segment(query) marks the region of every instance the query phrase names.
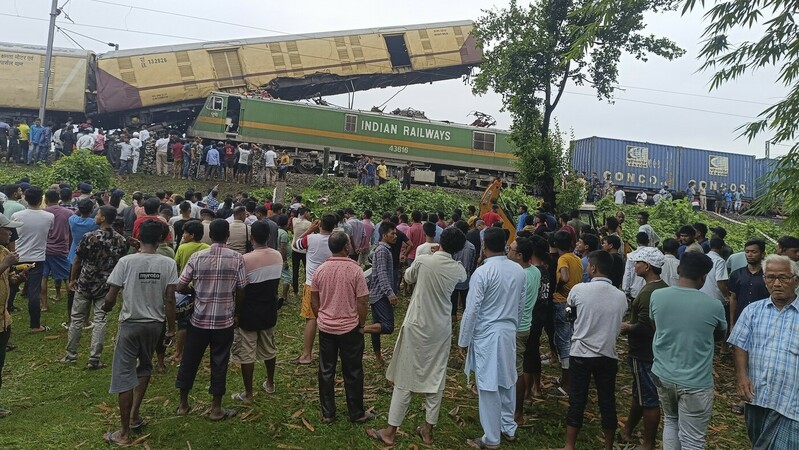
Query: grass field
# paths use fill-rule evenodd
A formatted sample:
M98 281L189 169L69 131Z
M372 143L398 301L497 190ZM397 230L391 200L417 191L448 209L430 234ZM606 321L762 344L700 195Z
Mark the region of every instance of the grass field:
M207 363L203 365L191 396L193 411L189 417L175 415L178 393L174 386L177 367L171 365L165 375L154 375L141 411L149 423L136 436L135 447L154 449L275 448L294 449L345 448L362 449L383 448L365 435L366 427L384 427L392 389L381 371L375 367L368 341L365 362L365 403L379 414L377 420L362 426L351 425L346 419L346 408L341 384L337 384L338 420L330 425L322 424L318 402L316 367L292 365L289 361L300 353L303 321L299 316L299 306L295 300L281 310L275 335L278 348L275 394L258 393L252 406L235 405L228 395L243 389L240 372L232 365L228 374L228 394L223 405L241 409L238 417L219 423L210 422L203 414L209 407ZM37 449L106 448L102 434L118 428L117 397L109 394L110 366L119 307L110 315L103 360L109 367L94 371L84 369L88 353L90 332L84 330L78 364L63 366L55 361L64 355L66 332L59 324L66 318L66 300L62 299L43 314L42 322L54 329L46 334L29 335L27 311L15 312L12 341L19 347L7 356L0 404L11 409L12 415L0 420L0 449ZM481 436L476 397L466 385L461 362L453 351L449 365L447 386L439 424L434 431L435 448L463 448L465 439ZM749 447L742 418L729 412L729 407L736 399L731 358L715 358L716 399L708 436L708 449L743 449ZM549 395L535 401L528 410L527 423L518 433L519 441L502 447L539 449L562 446L565 433L566 400ZM413 430L424 421L420 398L415 398L397 441L397 448L425 447ZM577 448L592 449L601 447L601 435L596 398L592 396ZM178 193L190 185L200 189L202 184L138 176L120 186L129 194L136 189L152 191L170 186ZM619 370L617 400L620 424L625 420L630 399L630 377L624 363ZM558 369L546 366L544 386L551 385ZM404 316L407 299L402 298L396 312L398 328ZM255 385L259 387L265 376L264 367L256 368ZM384 349L393 349L394 336L384 337ZM623 359L627 342L620 339L619 346ZM222 186L223 193L232 191L236 185ZM26 300L18 297L17 305L25 309Z
M367 406L375 408L379 415L377 420L363 427L348 423L341 385L337 386L339 419L329 426L320 421L315 367L293 365L288 361L301 351L302 320L298 315L298 304L294 302L281 310L275 337L279 348L275 394L257 393L253 406L243 407L226 398L224 405L240 408L240 416L224 422L214 423L202 416L209 406L210 397L207 393L209 371L204 363L191 398L194 411L189 417L176 416L177 393L173 383L178 368L171 366L166 374L154 376L142 410L149 423L136 437L139 448L166 449L258 448L381 448L364 434L367 426L384 426L392 388L375 365L367 342L365 394ZM66 300L61 300L42 315L44 323L54 328L50 333L33 335L27 334L27 312L16 313L13 340L19 347L8 354L0 403L12 409L13 415L0 420L3 448L13 449L70 448L105 448L102 433L117 429L116 397L107 393L111 367L94 371L84 370L90 337L89 332L84 332L78 364L64 366L54 361L63 356L67 332L58 325L64 320ZM435 431L436 448L463 448L463 440L481 435L476 397L466 386L461 363L453 352L448 371L448 381L440 422ZM734 392L734 378L730 359L716 359L717 396L708 439L708 449L741 449L749 447L741 417L731 414L728 409ZM551 396L535 401L529 411L527 424L518 432L519 442L502 446L522 448L546 448L562 445L567 401ZM423 445L412 431L425 420L420 401L416 398L397 442L398 449ZM578 448L592 449L600 446L599 416L593 395ZM624 421L630 396L630 379L625 367L620 367L617 402L620 422ZM110 365L118 309L110 318L103 361ZM228 393L244 389L239 371L231 365L228 380ZM556 368L546 367L545 383L552 384ZM256 369L255 385L259 386L265 374L262 366ZM404 316L405 306L397 309L398 320ZM385 348L392 348L393 337L389 335Z

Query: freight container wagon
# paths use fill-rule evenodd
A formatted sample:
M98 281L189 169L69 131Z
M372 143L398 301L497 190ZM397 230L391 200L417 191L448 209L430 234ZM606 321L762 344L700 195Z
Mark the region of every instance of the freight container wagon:
M757 197L764 195L768 189L769 180L769 174L775 170L779 160L775 159L762 158L755 160L755 184L756 188L755 192Z
M3 94L0 98L0 115L25 118L29 120L37 115L40 106L45 64L46 47L20 44L0 43L0 86L4 86ZM88 86L90 70L94 59L94 53L89 51L65 48L54 48L46 107L48 111L75 112L81 118L87 107L87 97L91 91ZM66 117L63 113L57 117Z
M394 173L408 161L415 167L414 180L418 182L477 188L488 186L496 175L511 185L516 184L517 172L513 164L515 157L508 139L510 132L488 128L482 128L418 118L277 100L267 100L223 93L213 93L207 100L199 115L189 129L188 135L218 141L252 142L273 145L290 150L296 169L302 171L317 171L321 166L321 151L328 147L337 160L339 169L347 173L361 154L384 160Z
M627 193L646 192L652 195L665 185L672 191L683 192L692 180L697 188L705 186L709 198L718 190L740 191L746 200L754 196L755 178L755 160L754 156L642 142L595 137L572 141L572 167L577 172L585 172L589 178L595 171L602 180L609 176L614 184L623 188Z

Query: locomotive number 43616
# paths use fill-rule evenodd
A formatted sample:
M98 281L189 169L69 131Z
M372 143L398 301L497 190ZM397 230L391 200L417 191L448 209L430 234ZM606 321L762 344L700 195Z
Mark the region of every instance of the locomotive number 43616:
M400 146L392 145L388 148L390 152L401 153L407 154L409 152L409 148L406 146Z

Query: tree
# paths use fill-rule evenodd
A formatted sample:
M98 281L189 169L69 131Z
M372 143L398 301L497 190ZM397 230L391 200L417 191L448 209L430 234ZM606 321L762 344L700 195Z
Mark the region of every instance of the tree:
M663 9L668 0L630 0L626 8L612 8L615 19L602 26L594 6L595 0L537 0L525 8L513 0L507 9L483 10L484 16L478 19L473 35L485 53L479 71L472 81L473 93L480 95L491 89L503 96L504 109L511 113L513 122L510 139L514 145L521 177L525 183L539 185L545 202L555 206L555 184L565 173L564 149L556 143L561 141L552 133L553 114L569 81L579 85L588 84L594 88L599 99L611 100L618 75L618 63L623 51L645 62L649 52L672 60L685 52L669 39L643 35L643 12Z
M795 22L796 2L781 0L718 0L704 15L707 22L702 38L702 48L699 55L704 61L700 69L712 72L710 90L768 66L779 67L779 75L775 81L788 89L787 96L763 110L756 120L742 125L737 129L750 141L764 133L773 133L772 143L793 142L799 130L799 25ZM776 204L782 204L782 210L796 211L799 206L799 192L795 188L799 181L799 143L793 145L787 156L780 159L764 181L770 185L764 196L757 200L757 209L764 212ZM594 8L595 22L591 29L604 26L614 21L612 10L632 4L635 0L598 0ZM705 0L673 0L663 7L672 8L682 5L683 15L705 5ZM734 42L732 36L736 31L762 29L760 38L752 41ZM577 53L590 44L593 34L589 32L585 34L572 50ZM790 215L794 224L799 223L799 216Z

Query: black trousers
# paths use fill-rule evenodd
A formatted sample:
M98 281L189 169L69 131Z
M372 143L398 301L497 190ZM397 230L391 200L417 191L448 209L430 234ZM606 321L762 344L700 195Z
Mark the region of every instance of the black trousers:
M389 302L388 297L384 297L371 305L371 308L373 323L379 323L381 326L381 330L380 334L375 333L371 334L372 345L374 353L381 353L381 334L392 334L395 327L394 306Z
M189 323L187 329L184 350L175 385L179 390L191 390L193 386L199 367L206 350L210 345L210 359L211 379L209 394L213 396L224 395L226 391L226 378L231 348L234 336L234 328L216 329L206 329L198 328Z
M461 311L465 311L466 299L468 295L469 289L454 289L451 295L451 299L452 305L451 315L453 318L457 316L458 309L460 304Z
M305 268L306 264L306 253L300 253L292 250L292 286L295 297L298 293L299 272L300 260Z
M590 380L592 376L596 387L601 418L602 429L615 430L617 423L615 396L615 389L618 361L608 357L581 357L569 356L569 373L570 377L569 392L569 406L566 418L567 425L579 428L583 425L584 413L588 397Z
M341 358L342 372L346 400L350 421L354 421L364 416L363 394L364 374L363 368L364 336L357 328L349 332L341 335L330 334L319 330L319 370L318 375L319 395L323 417L328 418L334 418L336 414L335 393L334 394L337 361Z
M11 333L11 327L9 326L2 331L0 331L0 388L2 388L2 374L4 366L6 354L6 347L9 341Z
M542 369L540 347L541 336L547 320L546 314L542 311L536 312L534 307L534 309L530 332L527 340L526 347L523 357L523 372L528 373L541 373Z

